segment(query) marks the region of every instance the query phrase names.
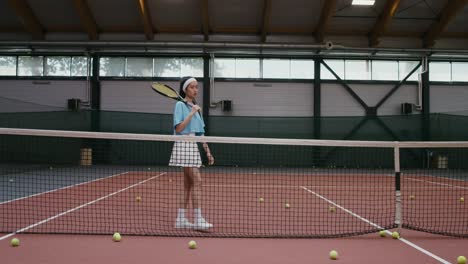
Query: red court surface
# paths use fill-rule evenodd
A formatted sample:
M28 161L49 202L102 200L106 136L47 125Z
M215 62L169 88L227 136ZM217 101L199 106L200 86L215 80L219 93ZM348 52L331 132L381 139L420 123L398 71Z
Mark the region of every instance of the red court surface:
M0 241L0 254L2 263L66 263L70 264L79 263L110 263L114 264L127 263L204 263L254 263L258 264L293 263L455 263L458 255L468 255L468 239L463 239L425 234L408 230L403 230L403 240L394 240L389 236L382 238L375 234L347 238L327 239L257 239L235 238L175 237L124 236L121 242L113 242L110 236L21 234L17 235L21 243L20 247L10 247L9 242L11 237ZM442 261L423 253L418 249L403 242L407 240L430 253L443 259ZM329 259L328 254L331 249L338 250L339 256L337 260ZM197 240L198 248L194 250L188 248L187 244L191 240Z
M456 258L460 255L468 256L468 239L428 234L404 229L400 240L393 239L388 234L384 239L376 233L343 238L304 239L272 238L216 238L217 234L236 234L238 229L248 234L267 234L272 230L281 231L280 226L289 226L285 233L296 236L302 232L327 235L379 228L389 221L394 222L393 188L381 188L377 195L372 195L373 185L380 183L390 187L393 179L385 175L371 177L359 176L364 182L340 182L340 175L318 175L314 177L296 176L294 182L287 176L276 175L273 180L263 174L252 178L249 174L234 178L221 174L206 175L204 183L205 192L204 203L208 218L216 225L210 234L193 231L186 233L172 233L176 204L172 203L162 206L169 201L176 201L182 182L178 173L119 173L102 179L55 190L0 204L5 213L0 219L3 226L21 233L14 236L20 238L20 247L11 247L9 243L13 235L8 233L0 234L0 249L1 263L160 263L321 263L456 263ZM415 181L408 177L405 181L416 183L402 189L403 205L409 223L427 223L431 228L435 224L429 220L438 215L441 220L433 229L444 230L454 226L463 235L468 218L466 204L458 201L459 196L467 196L466 183L440 182L434 177L420 177ZM122 224L121 232L127 234L150 234L154 236L138 236L124 235L121 242L112 242L112 235L82 235L24 234L20 232L44 233L59 232L84 234L92 231L111 234L114 228ZM433 188L449 200L441 200L428 194ZM190 240L196 240L199 248L193 251L187 247ZM337 250L339 254L338 260L329 259L329 250ZM293 205L290 209L283 209L285 199ZM330 204L338 208L335 213L328 212ZM230 210L236 213L227 215L215 213ZM144 193L142 201L136 202L134 197ZM18 214L14 213L17 208L30 208ZM265 202L259 203L257 197L265 197ZM193 237L176 237L170 235L188 235ZM138 221L133 221L129 211ZM147 233L144 228L153 228ZM262 216L268 216L267 222ZM416 198L409 199L410 194Z

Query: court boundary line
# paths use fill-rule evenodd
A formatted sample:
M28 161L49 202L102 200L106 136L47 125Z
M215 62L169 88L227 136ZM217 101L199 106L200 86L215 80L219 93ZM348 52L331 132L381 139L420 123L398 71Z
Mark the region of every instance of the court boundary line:
M109 179L113 177L120 176L131 172L127 171L125 172L124 172L96 179L89 181L78 183L71 185L66 186L55 189L37 193L26 196L21 197L6 201L0 202L0 205L6 204L8 203L17 201L38 196L45 194L51 193L57 191L64 190L70 188L75 187L86 184L96 182L102 180Z
M333 205L349 214L370 225L379 229L381 229L385 231L389 236L393 233L385 229L379 225L355 213L348 209L321 195L307 188L308 187L301 186L301 188L307 192L308 192ZM428 256L433 258L442 263L446 264L450 264L452 263L448 261L423 248L417 245L410 241L400 237L398 240Z
M0 241L12 236L18 233L20 233L35 227L43 224L60 217L72 212L76 211L87 206L108 198L125 191L152 180L155 179L159 178L161 176L166 174L166 172L162 172L162 173L152 177L136 183L119 190L101 197L89 202L80 205L55 215L48 218L35 223L17 230L14 232L0 237Z
M451 184L445 183L441 183L433 181L427 180L417 179L413 177L406 177L407 180L416 181L422 182L430 184L443 186L445 187L449 187L453 188L460 189L468 190L468 187L464 186L453 185ZM424 175L427 177L436 177L430 175L428 176ZM437 176L436 178L438 178Z
M306 185L308 186L300 185L277 185L245 184L203 184L202 187L219 187L224 188L222 187L237 188L249 188L253 189L258 188L274 188L295 189L304 187L311 188L322 188L327 189L346 190L350 191L359 190L374 190L376 185L370 185L366 187L358 186L354 187L346 186L322 185ZM411 187L411 190L440 190L436 187L424 186L419 186L415 187ZM395 186L386 187L380 188L380 190L390 190L395 191Z

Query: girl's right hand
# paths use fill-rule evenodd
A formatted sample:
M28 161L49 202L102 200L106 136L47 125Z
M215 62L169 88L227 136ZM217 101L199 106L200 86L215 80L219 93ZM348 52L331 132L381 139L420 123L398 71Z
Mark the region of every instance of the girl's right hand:
M201 108L197 105L193 105L191 111L192 114L194 114L200 110Z

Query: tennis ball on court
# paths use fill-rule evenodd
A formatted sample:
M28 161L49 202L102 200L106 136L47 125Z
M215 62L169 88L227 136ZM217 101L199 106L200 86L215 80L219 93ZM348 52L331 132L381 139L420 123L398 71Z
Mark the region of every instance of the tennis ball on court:
M152 168L147 168L148 171L152 170L150 169Z
M380 237L386 237L386 231L385 230L381 230L379 233Z
M336 207L332 206L329 208L329 212L333 213L336 212Z
M400 237L399 233L395 231L396 232L392 232L392 238L395 239L399 239Z
M140 202L141 201L141 197L139 196L137 196L136 199L137 202Z
M457 257L457 263L460 264L466 264L467 262L467 260L465 256L461 256Z
M289 209L290 208L290 204L288 203L286 203L285 206L286 209Z
M413 195L411 195L409 196L410 200L414 200L415 198L415 196Z
M18 247L20 244L20 242L18 238L13 238L12 240L11 238L10 245L13 247Z
M459 201L462 203L465 201L464 197L460 197Z
M331 250L329 254L330 259L335 260L338 258L338 252L335 250Z
M9 182L14 182L14 180L15 179L11 178L10 177Z
M197 247L197 243L195 241L191 240L191 242L190 240L188 244L189 248L190 249L196 249Z
M264 202L264 198L260 197L259 200L259 202Z
M118 242L122 241L121 240L121 236L120 233L117 232L113 234L113 241Z

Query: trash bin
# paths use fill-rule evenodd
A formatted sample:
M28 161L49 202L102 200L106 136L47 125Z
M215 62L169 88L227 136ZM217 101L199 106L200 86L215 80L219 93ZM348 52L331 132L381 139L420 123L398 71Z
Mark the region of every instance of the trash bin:
M83 166L88 166L92 165L92 149L90 148L81 148L80 151L80 165Z

